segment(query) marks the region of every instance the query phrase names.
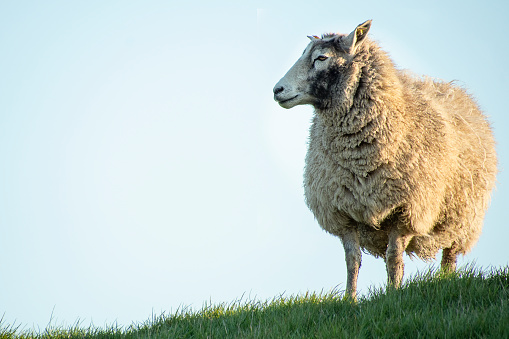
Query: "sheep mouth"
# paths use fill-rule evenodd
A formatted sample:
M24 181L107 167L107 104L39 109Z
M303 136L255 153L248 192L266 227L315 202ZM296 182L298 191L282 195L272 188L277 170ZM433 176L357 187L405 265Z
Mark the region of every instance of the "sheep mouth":
M284 104L289 102L293 100L299 96L300 95L295 95L295 96L288 99L282 100L278 100L279 105L284 105Z

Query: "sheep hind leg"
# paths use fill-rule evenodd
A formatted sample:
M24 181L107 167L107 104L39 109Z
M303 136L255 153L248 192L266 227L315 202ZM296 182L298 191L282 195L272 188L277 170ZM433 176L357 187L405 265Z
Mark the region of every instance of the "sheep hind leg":
M359 237L357 231L353 230L341 237L345 252L345 257L347 268L347 277L346 296L352 298L350 299L356 300L357 281L358 277L359 270L361 265L361 261L362 255L360 249Z
M397 229L395 229L389 233L388 246L386 253L386 266L388 277L388 285L396 288L400 287L404 273L404 268L403 253L411 240L412 236L400 234Z
M441 266L441 270L444 272L454 272L456 269L457 258L458 254L457 247L454 243L452 246L448 248L444 248L442 254Z

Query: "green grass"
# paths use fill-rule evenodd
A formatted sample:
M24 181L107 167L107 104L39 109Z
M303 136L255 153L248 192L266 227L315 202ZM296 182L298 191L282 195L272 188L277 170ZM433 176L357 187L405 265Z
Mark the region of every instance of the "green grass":
M230 304L210 305L199 311L181 309L173 314L156 317L144 323L134 324L126 328L117 327L103 328L82 328L77 324L69 328L49 327L42 332L26 331L0 322L0 338L509 338L509 267L485 270L470 266L452 274L442 274L433 269L409 278L401 289L373 289L356 303L344 298L337 290L327 293L310 293L300 296L278 297L266 302L254 301L237 301Z

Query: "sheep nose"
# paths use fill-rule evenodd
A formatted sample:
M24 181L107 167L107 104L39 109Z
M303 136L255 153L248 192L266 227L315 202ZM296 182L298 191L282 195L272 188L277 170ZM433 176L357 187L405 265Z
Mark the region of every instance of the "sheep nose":
M284 92L284 87L282 86L278 86L280 87L275 87L273 90L274 94L277 95L277 94L282 92L283 90Z

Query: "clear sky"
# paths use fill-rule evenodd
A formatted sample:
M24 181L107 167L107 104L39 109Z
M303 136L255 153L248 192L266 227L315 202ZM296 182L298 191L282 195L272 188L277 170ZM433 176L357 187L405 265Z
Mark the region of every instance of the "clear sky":
M482 236L473 251L459 261L460 265L474 261L483 266L509 264L509 229L505 220L509 204L508 62L509 48L506 21L508 1L426 1L414 2L348 1L244 1L0 1L0 314L6 323L44 329L52 314L54 325L81 323L102 326L116 322L123 327L184 306L200 309L205 301L216 303L252 298L267 299L277 295L345 288L346 270L341 241L323 232L304 203L302 180L308 130L313 111L311 107L281 108L272 100L272 88L296 60L309 41L306 37L333 31L347 33L364 20L373 19L370 36L389 52L398 67L459 83L472 92L492 123L498 144L500 174ZM364 255L359 281L360 294L386 282L384 261ZM405 257L407 275L431 265Z

